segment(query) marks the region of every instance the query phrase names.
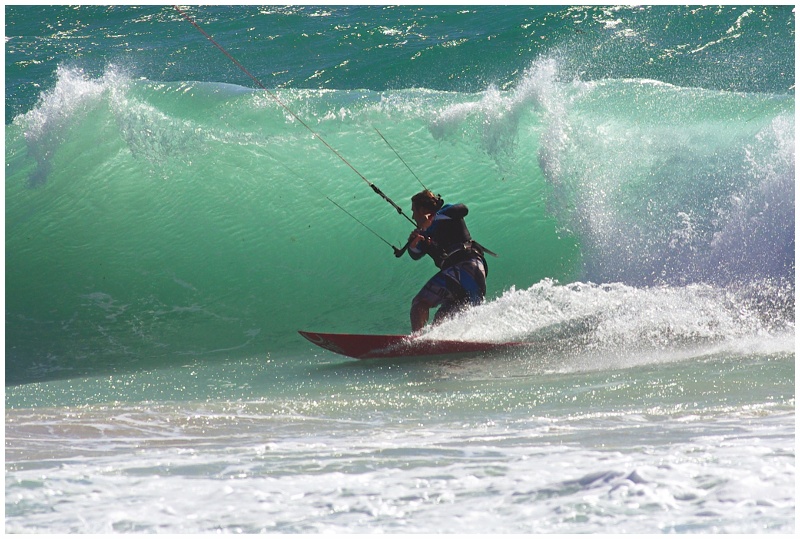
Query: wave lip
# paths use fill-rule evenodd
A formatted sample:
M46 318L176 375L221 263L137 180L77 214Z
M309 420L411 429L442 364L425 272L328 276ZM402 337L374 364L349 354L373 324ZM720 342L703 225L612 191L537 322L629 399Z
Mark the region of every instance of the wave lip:
M613 80L600 83L575 83L559 87L556 97L543 101L545 130L537 149L540 167L553 190L550 207L563 227L575 234L581 241L585 269L584 278L594 282L622 282L634 285L749 282L765 279L794 279L794 148L793 101L783 96L740 94L679 87L639 80Z

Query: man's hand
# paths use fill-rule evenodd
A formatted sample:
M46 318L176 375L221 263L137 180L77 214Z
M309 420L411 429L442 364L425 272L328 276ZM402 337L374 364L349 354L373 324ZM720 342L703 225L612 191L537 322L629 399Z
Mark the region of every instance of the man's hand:
M415 248L421 242L428 243L429 240L417 230L415 230L409 235L408 246L410 248Z

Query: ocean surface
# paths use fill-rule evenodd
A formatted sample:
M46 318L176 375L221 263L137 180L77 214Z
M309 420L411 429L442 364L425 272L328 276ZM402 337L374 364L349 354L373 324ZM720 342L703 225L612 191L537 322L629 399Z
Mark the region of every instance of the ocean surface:
M5 531L13 533L323 533L795 533L795 15L793 6L532 7L402 6L193 6L184 11L227 55L172 6L5 6ZM413 227L367 185L371 182L410 215L410 198L423 184L451 203L467 203L471 235L492 250L486 303L426 331L423 338L529 342L530 347L481 356L358 362L315 347L296 332L408 333L410 299L435 271L432 262L393 257Z

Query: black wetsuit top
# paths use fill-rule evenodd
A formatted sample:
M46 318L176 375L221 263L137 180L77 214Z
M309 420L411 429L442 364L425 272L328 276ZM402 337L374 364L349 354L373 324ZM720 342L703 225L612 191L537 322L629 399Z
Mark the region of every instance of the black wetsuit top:
M421 235L431 239L431 243L419 242L416 248L409 248L408 253L414 260L418 260L427 254L433 259L437 267L444 269L462 261L477 257L484 259L480 247L473 241L463 218L468 214L468 208L463 203L453 205L445 205L435 214L433 222Z

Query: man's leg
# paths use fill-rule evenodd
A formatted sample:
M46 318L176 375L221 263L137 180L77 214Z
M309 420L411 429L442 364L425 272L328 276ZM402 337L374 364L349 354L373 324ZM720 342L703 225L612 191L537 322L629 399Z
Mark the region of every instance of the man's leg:
M431 278L413 299L410 313L412 333L423 328L427 322L429 317L429 310L440 305L451 296L447 286L447 278L440 272Z
M428 304L426 300L422 299L417 295L412 302L411 312L410 315L412 332L415 332L423 328L427 323L429 316L429 311L433 306Z

